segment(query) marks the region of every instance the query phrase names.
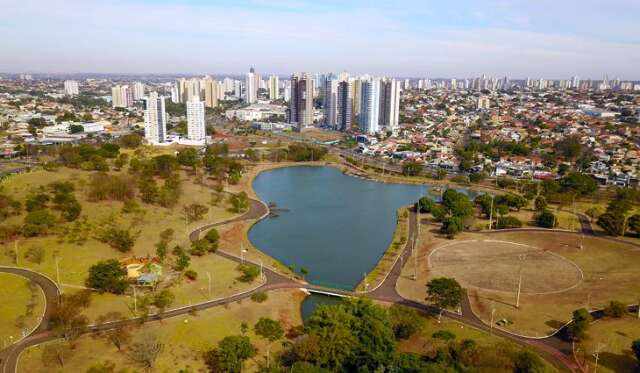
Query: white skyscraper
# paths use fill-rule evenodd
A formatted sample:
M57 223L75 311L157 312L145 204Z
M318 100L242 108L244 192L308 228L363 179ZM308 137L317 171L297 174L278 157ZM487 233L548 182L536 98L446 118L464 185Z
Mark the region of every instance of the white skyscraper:
M73 96L79 94L79 86L77 81L73 80L67 80L65 81L64 82L64 91L65 95Z
M117 85L112 87L112 107L117 108L124 108L132 106L133 100L133 93L130 88L126 85Z
M259 76L255 72L254 68L251 68L249 72L247 73L245 83L245 102L251 104L257 102L257 96L258 84Z
M206 133L205 130L205 108L204 103L197 98L192 96L191 100L186 103L188 140L204 142Z
M269 93L269 99L272 100L277 100L280 98L279 89L279 79L277 75L271 75L269 79L268 87Z
M166 120L167 122L165 107L165 97L157 95L157 92L151 92L148 96L144 98L144 109L145 139L151 143L163 143L166 139Z
M133 86L133 100L139 101L138 100L143 100L145 88L143 83L139 82L135 82Z
M363 133L372 135L379 132L380 97L380 89L381 83L379 79L371 78L362 81L361 85L360 100L360 128Z
M393 79L389 80L385 80L380 83L380 104L379 125L387 131L396 132L399 125L399 106L400 102L401 86L400 82Z

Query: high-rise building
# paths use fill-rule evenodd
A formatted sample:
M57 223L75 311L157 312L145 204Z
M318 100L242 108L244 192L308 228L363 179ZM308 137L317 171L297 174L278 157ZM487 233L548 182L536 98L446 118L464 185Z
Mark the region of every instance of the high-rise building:
M131 89L130 89L128 85L117 85L112 87L112 107L117 108L124 108L132 106L133 102L133 93Z
M184 103L188 102L194 96L202 99L201 94L200 80L195 78L186 80L188 79L180 78L177 83L179 103Z
M204 141L206 133L205 130L205 107L203 102L196 97L192 97L186 104L187 120L187 136L189 140L196 141Z
M477 100L477 109L480 110L488 110L490 107L490 101L488 97L486 96L479 96Z
M342 131L346 131L351 127L352 123L352 107L353 103L351 81L347 80L339 81L337 92L337 128Z
M178 85L172 85L171 88L171 102L174 103L180 103L180 97Z
M260 76L256 74L254 68L252 67L246 76L245 83L245 102L251 104L257 102L257 94Z
M380 89L381 83L379 79L373 78L369 78L361 82L360 115L359 120L361 132L372 135L379 132L380 96Z
M357 118L358 118L360 114L361 104L360 106L361 96L361 86L362 80L358 78L356 78L351 82L352 92L352 100L353 104L352 109L352 115Z
M205 105L210 108L214 108L218 106L218 101L219 97L218 90L219 88L217 80L207 79L201 82L201 86L203 87L204 93L204 97Z
M71 96L78 95L79 93L79 86L77 81L73 80L68 80L64 81L64 94L67 95Z
M400 82L393 79L381 81L380 86L380 102L379 125L388 131L395 132L397 131L399 123L399 115L400 97L401 91Z
M269 93L269 99L272 100L277 100L280 98L279 89L279 79L277 75L271 75L269 79L268 87Z
M337 126L337 109L338 81L331 76L324 78L324 83L322 88L323 94L322 98L323 102L324 116L324 124L329 127L335 129Z
M144 95L145 88L143 83L139 82L135 82L133 86L133 100L137 101L143 99Z
M144 104L144 109L145 139L151 143L162 143L166 141L166 126L167 118L165 108L165 97L157 95L157 92L150 92L148 96L143 98Z
M296 124L296 130L299 131L313 124L313 82L308 74L304 73L299 74L294 74L291 78L290 97L288 115L289 113L289 123L293 123Z

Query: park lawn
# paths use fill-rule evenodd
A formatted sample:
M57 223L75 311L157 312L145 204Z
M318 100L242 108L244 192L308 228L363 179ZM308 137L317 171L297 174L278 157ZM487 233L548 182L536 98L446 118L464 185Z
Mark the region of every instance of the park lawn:
M586 307L592 310L604 308L609 301L616 300L628 304L637 303L637 296L640 292L640 284L634 279L640 268L640 250L628 245L588 236L583 238L579 235L554 232L504 232L484 236L491 239L525 243L562 256L576 264L583 272L583 280L574 288L560 293L536 295L530 294L521 294L519 310L515 308L515 293L491 291L482 289L471 291L469 295L474 312L486 323L490 323L492 310L495 304L494 320L506 319L514 323L502 328L516 333L531 336L542 336L550 333L570 320L572 312L576 309ZM541 277L530 281L543 281L553 278L554 273L548 272L543 268L539 268L538 272ZM582 240L584 249L578 249Z
M45 308L45 300L44 295L38 286L22 276L6 273L0 273L0 303L0 346L4 347L11 342L15 342L22 338L24 331L29 332L38 325Z
M503 358L509 358L511 354L526 350L522 346L502 338L485 332L452 320L442 318L440 323L436 317L428 317L420 316L425 319L421 330L413 335L407 340L398 343L398 350L402 352L408 352L431 356L435 353L437 348L446 346L445 342L433 338L432 334L438 331L447 331L455 335L455 341L459 342L466 339L474 340L480 348L484 347L488 348L495 354L498 359ZM543 359L545 365L543 372L558 372L555 367ZM505 372L510 372L513 370L505 368Z
M592 368L595 364L594 353L599 349L598 372L633 372L638 366L638 361L631 350L632 341L640 338L640 320L634 316L629 315L622 318L606 318L592 323L587 330L587 339L581 342L579 346L578 359L583 365L587 364Z
M86 197L86 186L91 172L64 168L53 172L38 171L14 177L7 181L4 191L23 201L30 190L54 181L73 180L76 186L76 198L83 204L82 217L73 223L67 223L55 228L46 236L23 239L18 242L18 264L57 279L55 261L59 257L60 279L64 291L72 292L83 286L90 266L101 260L116 258L153 255L162 230L169 228L174 229L174 239L170 242L169 249L178 244L187 249L190 245L188 233L202 224L229 219L236 215L228 211L226 203L211 207L203 220L185 225L181 207L194 202L208 205L211 197L209 188L190 182L185 171L181 173L183 180L181 197L176 207L169 209L140 203L141 213L125 214L121 212L123 203L115 201L89 202ZM226 259L212 255L192 258L192 268L201 274L199 278L192 282L183 281L173 289L176 296L175 307L201 301L208 292L207 270L212 274L212 298L223 296L257 285L237 282L236 264ZM131 253L122 253L95 239L96 230L108 223L113 223L122 228L129 228L138 235ZM108 295L95 295L94 300L95 309L88 310L91 319L108 311L117 310L129 315L130 301L123 296L116 302ZM23 255L32 246L42 247L46 253L41 263L28 262ZM16 243L10 242L0 249L0 264L16 265L11 255ZM8 223L21 224L24 214L11 218ZM74 237L85 237L79 243ZM56 234L66 229L67 233ZM165 273L171 269L166 266ZM204 296L202 288L206 288Z
M286 331L292 327L301 324L300 306L305 294L297 290L282 290L268 293L268 298L263 304L258 304L248 299L239 302L165 320L150 322L133 330L134 340L138 336L150 333L158 336L165 346L157 360L153 372L175 372L186 367L193 372L206 370L202 357L202 353L216 346L219 341L226 336L241 334L240 324L246 322L250 328L262 317L268 317L280 321ZM116 370L140 368L128 359L125 353L119 353L115 347L101 338L96 339L92 336L86 334L78 340L73 354L66 362L64 371L83 372L96 363L111 361L116 365ZM20 357L18 372L50 372L63 371L58 367L45 366L42 361L42 344L25 350ZM245 372L255 371L258 363L265 361L267 344L250 330L247 334L259 351L258 355L245 363ZM280 349L281 344L277 341L271 345L272 355Z

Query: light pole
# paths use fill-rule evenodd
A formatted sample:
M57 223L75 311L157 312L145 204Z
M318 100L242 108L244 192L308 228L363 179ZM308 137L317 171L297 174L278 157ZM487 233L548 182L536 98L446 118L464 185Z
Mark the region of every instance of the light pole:
M60 275L59 266L59 262L61 258L57 256L55 257L56 273L56 279L57 281L59 287L60 285Z
M602 348L606 346L605 345L601 343L598 343L595 353L593 355L595 359L595 362L594 373L597 373L598 364L599 358L599 354Z
M134 312L137 316L137 296L136 289L135 285L132 285L134 301Z
M496 196L492 195L491 198L490 211L490 215L489 230L493 229L492 228L492 219L493 213L494 197Z
M492 301L491 321L490 322L490 334L492 334L492 331L494 323L495 305L495 301Z
M522 273L524 265L524 261L526 260L526 254L520 256L520 260L523 262L520 266L519 273L519 278L517 294L516 301L516 308L519 308L519 304L521 292L522 277Z
M212 286L212 282L211 275L209 271L207 271L206 274L207 274L208 282L208 289L209 299L211 299Z
M14 242L14 251L16 255L16 259L15 259L17 268L19 266L19 262L18 264L19 258L18 247L17 238Z

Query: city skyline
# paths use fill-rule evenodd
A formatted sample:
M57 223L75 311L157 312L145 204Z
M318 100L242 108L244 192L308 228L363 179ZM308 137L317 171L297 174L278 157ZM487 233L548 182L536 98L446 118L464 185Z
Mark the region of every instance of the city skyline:
M43 73L198 73L210 71L222 74L241 73L254 65L260 72L287 75L294 71L347 71L399 77L460 77L481 75L559 79L575 75L585 79L598 79L606 74L628 80L640 79L633 62L640 58L640 40L633 15L640 11L640 5L627 0L610 1L605 8L597 1L532 2L503 0L478 3L466 0L446 3L406 1L390 5L380 1L339 3L335 1L316 3L303 0L216 2L164 0L159 2L141 1L118 1L109 4L73 0L58 3L30 0L19 6L6 5L0 29L5 36L1 45L7 56L0 63L0 71ZM185 61L184 50L198 51ZM156 22L165 19L179 22Z

